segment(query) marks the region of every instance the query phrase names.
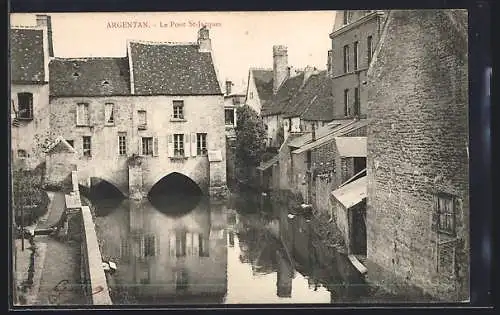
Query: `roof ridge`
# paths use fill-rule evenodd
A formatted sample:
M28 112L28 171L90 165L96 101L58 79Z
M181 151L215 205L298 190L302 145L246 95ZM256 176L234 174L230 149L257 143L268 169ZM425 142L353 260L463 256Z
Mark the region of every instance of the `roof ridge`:
M107 56L105 57L55 57L51 60L64 61L84 61L92 59L104 60L109 59L107 60L116 59L128 59L128 57L127 56L115 57L111 57Z
M14 29L22 29L37 30L41 30L41 31L45 30L45 28L41 26L30 26L16 25L12 25L10 26L11 30Z
M158 41L138 40L129 40L131 39L127 40L127 44L129 43L133 43L149 45L160 45L179 46L197 46L199 45L195 42L183 42L163 41Z
M256 70L260 70L273 71L273 69L272 68L258 67L250 67L249 70L251 71Z

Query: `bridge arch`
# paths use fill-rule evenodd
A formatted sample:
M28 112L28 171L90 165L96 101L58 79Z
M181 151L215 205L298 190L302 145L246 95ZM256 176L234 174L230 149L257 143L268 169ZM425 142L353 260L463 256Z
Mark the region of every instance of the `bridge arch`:
M204 193L203 187L194 179L187 175L180 172L172 172L163 176L155 181L150 187L148 192L148 196L156 194L171 194L194 195L199 195Z
M92 176L85 181L80 181L79 186L80 191L85 194L88 195L96 193L101 197L120 197L124 198L128 197L128 190L125 189L124 185L121 185L107 178Z

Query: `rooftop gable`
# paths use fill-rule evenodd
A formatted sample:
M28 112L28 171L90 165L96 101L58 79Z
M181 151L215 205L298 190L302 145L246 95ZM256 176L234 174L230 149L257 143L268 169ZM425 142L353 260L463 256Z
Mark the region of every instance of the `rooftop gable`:
M279 114L284 112L289 105L292 99L298 92L304 80L304 73L302 72L295 76L287 78L280 87L275 95L273 95L271 99L268 103L263 106L262 111L263 116Z

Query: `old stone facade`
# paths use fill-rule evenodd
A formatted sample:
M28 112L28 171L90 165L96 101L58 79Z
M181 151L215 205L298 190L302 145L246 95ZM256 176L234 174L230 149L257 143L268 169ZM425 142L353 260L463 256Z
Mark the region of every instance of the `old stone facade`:
M134 157L141 157L140 174L132 183L135 189L138 183L142 183L142 189L133 195L137 197L145 196L157 182L168 174L175 172L189 177L207 194L226 195L226 149L224 101L213 60L208 28L199 29L197 42L184 43L128 41L126 57L54 58L50 36L51 32L50 17L44 16L36 21L41 25L34 29L13 29L12 50L13 59L12 96L13 121L12 136L12 153L20 160L33 159L32 168L45 160L45 151L56 138L61 137L76 150L76 165L82 185L89 186L92 178L105 179L127 196L129 192L129 167ZM21 116L26 106L29 111L29 116Z
M390 12L369 75L369 99L368 110L370 122L368 129L368 150L367 247L369 278L396 292L402 284L408 284L444 300L464 300L469 298L469 225L468 138L467 11L463 10L395 10Z
M330 35L332 46L329 63L330 67L329 72L333 80L332 88L335 105L333 116L337 119L344 117L366 117L367 111L366 73L372 59L373 53L378 42L384 19L384 13L381 11L354 11L346 10L337 12L335 25L333 31Z
M44 151L51 144L47 141L50 136L48 108L49 104L49 77L48 64L53 55L51 35L51 23L50 16L42 15L36 15L36 26L12 26L10 33L11 81L11 102L10 106L11 120L11 156L14 167L33 168L43 161L45 155Z

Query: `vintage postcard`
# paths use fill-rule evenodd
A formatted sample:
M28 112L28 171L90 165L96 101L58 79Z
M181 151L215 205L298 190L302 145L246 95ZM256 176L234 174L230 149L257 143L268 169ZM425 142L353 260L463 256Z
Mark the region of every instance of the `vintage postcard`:
M467 10L364 10L272 12L48 13L10 14L10 123L12 190L13 304L20 307L73 305L100 306L122 305L315 304L412 302L465 302L469 300L469 238L468 49Z

